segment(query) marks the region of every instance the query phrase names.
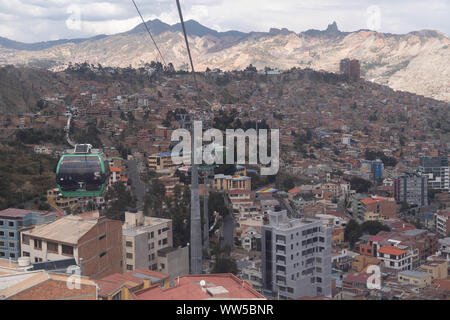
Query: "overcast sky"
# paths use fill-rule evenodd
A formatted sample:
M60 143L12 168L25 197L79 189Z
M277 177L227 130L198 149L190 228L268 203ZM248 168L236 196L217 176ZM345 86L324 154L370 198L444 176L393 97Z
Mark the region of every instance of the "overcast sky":
M296 32L304 31L311 28L324 30L330 22L336 21L341 31L353 31L361 29L371 29L383 32L402 33L425 29L434 29L450 35L450 0L292 0L181 0L185 20L194 19L206 26L220 31L237 30L246 32L253 31L267 31L272 27L281 28L285 27ZM71 38L87 37L99 34L113 34L129 30L141 22L130 0L97 1L85 0L0 0L0 36L23 42L33 42ZM135 0L146 20L158 18L169 24L178 23L178 16L175 0Z

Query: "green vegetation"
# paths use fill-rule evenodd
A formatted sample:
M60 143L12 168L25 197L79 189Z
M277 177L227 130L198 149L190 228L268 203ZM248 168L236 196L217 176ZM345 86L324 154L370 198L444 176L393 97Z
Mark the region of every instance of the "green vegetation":
M367 149L366 148L365 154L366 160L374 160L379 159L383 162L384 166L390 166L395 167L397 163L397 160L393 157L386 156L383 152L379 151L374 151Z
M48 143L61 144L61 142L65 141L65 137L64 130L50 127L39 129L28 129L20 130L16 132L16 139L19 143L28 144L37 144Z
M223 246L219 243L220 244L212 244L212 253L215 257L215 261L213 266L212 273L232 273L236 275L238 272L237 264L235 260L230 257L231 249L227 244Z
M57 159L51 157L46 155L36 155L31 148L27 147L20 143L17 142L8 144L0 144L0 157L2 160L0 164L0 210L10 207L24 207L24 203L35 198L39 201L39 197L43 196L48 189L55 187L55 171Z
M105 195L105 200L110 202L109 206L104 213L105 216L111 219L125 221L125 211L129 208L134 208L136 205L136 200L131 194L130 190L128 190L124 184L120 182L115 182L108 190Z
M381 231L390 231L389 227L377 221L367 221L361 224L352 219L347 225L344 231L344 240L348 242L353 249L355 244L361 236L365 234L374 235L378 234Z
M351 189L356 190L357 193L367 193L372 186L372 184L370 181L357 177L352 177L350 181Z

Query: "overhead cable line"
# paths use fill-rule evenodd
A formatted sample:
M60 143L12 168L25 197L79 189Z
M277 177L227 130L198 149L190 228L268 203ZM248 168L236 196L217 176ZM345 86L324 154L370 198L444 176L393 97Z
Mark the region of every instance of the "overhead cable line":
M132 0L133 3L148 33L156 48L161 58L164 65L166 66L166 63L164 58L151 33L136 3L134 0Z
M190 62L193 76L196 88L198 95L200 95L200 93L196 77L194 66L192 58L190 49L187 35L185 27L184 21L180 4L179 0L176 0L179 14L181 22L182 29L184 36L187 49Z

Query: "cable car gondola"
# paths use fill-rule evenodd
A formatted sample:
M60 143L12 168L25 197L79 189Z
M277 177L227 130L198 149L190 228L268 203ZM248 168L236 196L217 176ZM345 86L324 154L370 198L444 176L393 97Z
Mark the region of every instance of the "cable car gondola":
M109 166L105 162L103 155L99 150L93 149L91 145L87 144L80 144L75 146L75 149L69 151L62 155L59 161L56 172L56 181L61 194L65 197L87 197L102 196L106 186L107 180L109 176Z

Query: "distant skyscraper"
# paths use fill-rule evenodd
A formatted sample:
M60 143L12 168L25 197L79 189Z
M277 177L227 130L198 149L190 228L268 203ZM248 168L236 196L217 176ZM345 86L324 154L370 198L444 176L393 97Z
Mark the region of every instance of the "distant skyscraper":
M340 72L343 74L347 76L351 79L356 81L360 79L360 64L359 60L355 60L355 59L351 60L347 58L340 61Z
M422 174L428 178L428 188L432 190L440 191L441 192L445 191L449 192L450 188L449 167L449 163L448 158L444 157L424 157L420 159L420 166L419 170Z
M400 202L405 202L409 204L409 205L426 206L428 205L428 184L426 176L422 176L418 174L412 173L407 173L395 179L394 185L395 191L395 199Z
M288 219L286 210L274 212L269 211L269 224L262 226L262 267L264 288L275 293L282 299L297 299L301 297L331 296L331 230L323 226L321 220L305 219Z

